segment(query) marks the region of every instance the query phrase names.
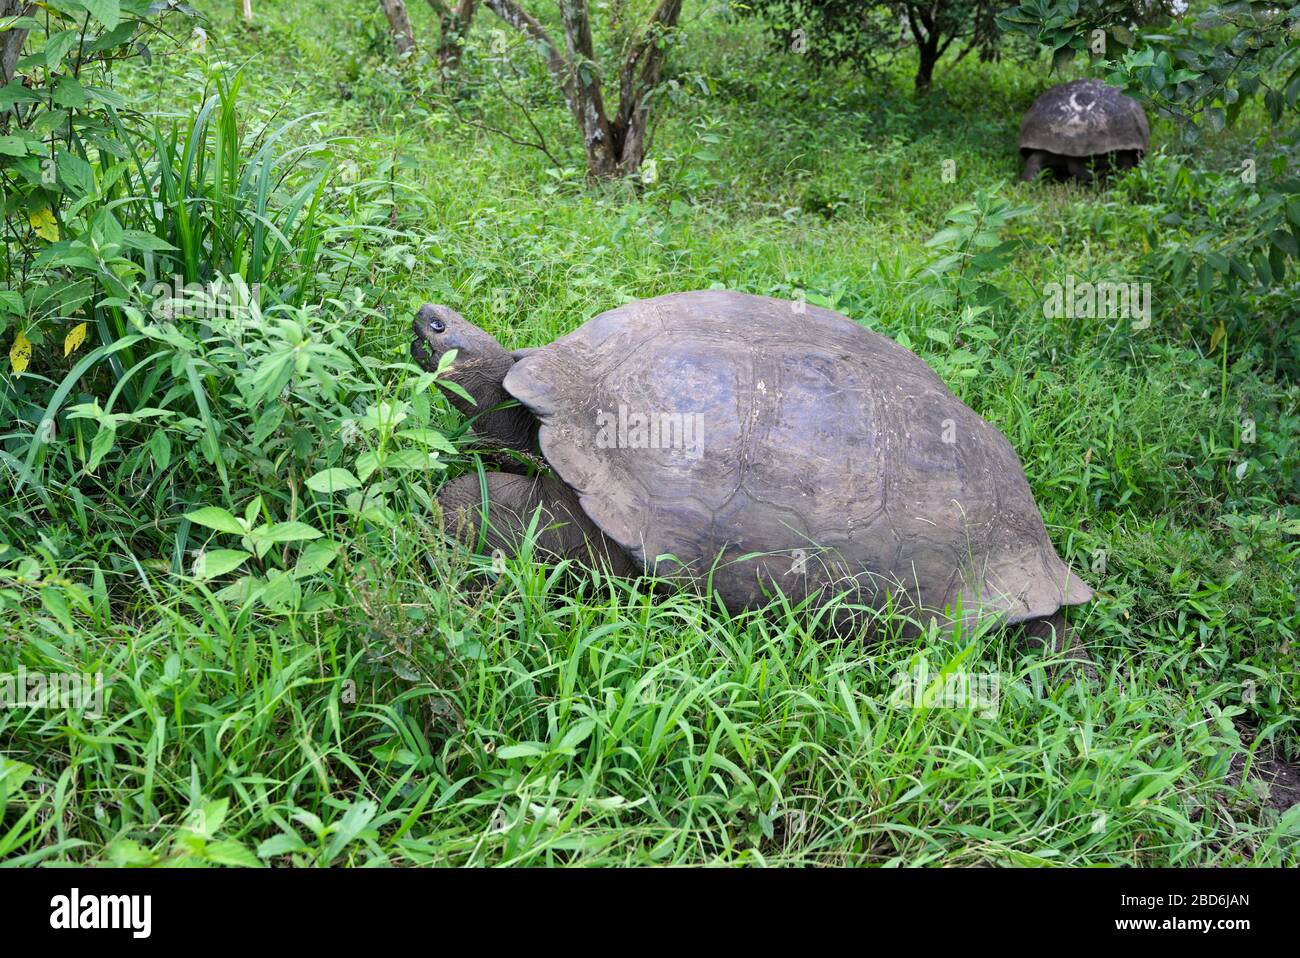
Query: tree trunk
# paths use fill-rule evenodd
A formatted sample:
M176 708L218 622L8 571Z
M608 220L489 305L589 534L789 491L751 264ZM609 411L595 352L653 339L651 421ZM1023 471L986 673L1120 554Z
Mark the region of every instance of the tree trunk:
M22 48L29 32L27 29L13 29L0 34L0 80L6 85L13 79L17 63L20 58ZM21 16L30 16L35 8L34 3L24 3L19 0L0 0L0 17L7 18Z
M933 8L920 9L909 5L906 9L907 21L918 51L918 67L914 81L916 92L921 93L926 91L931 87L935 65L953 37L941 46L941 33L937 25L937 19Z
M664 61L663 35L675 29L682 7L682 0L662 0L647 25L630 49L620 72L620 96L619 111L613 123L613 131L618 149L620 172L625 175L638 172L649 146L649 123L651 116L649 96L659 85Z
M606 179L617 175L619 164L618 151L611 132L604 105L599 73L595 60L587 0L561 0L561 13L564 26L569 63L575 94L574 111L582 136L587 159L588 177L592 179Z
M932 36L922 42L918 43L918 50L919 60L914 82L917 93L926 92L931 87L934 68L938 59L938 37Z
M394 43L395 51L399 60L405 59L414 51L416 46L411 23L408 12L405 6L404 0L380 0L381 5L388 20Z
M243 0L242 5L242 11L243 19L246 24L252 24L253 20L252 0Z
M453 7L450 0L428 0L438 17L440 26L440 35L437 53L440 68L445 72L452 72L458 67L465 41L468 35L477 6L477 0L461 0Z
M659 84L664 58L662 38L676 28L683 0L662 0L641 32L629 45L619 72L619 107L612 120L605 108L598 65L595 58L587 0L559 0L565 38L565 51L560 50L537 19L525 11L517 0L483 0L484 4L508 24L529 36L542 50L549 71L560 88L582 136L589 180L606 180L634 173L639 169L649 145L650 95Z

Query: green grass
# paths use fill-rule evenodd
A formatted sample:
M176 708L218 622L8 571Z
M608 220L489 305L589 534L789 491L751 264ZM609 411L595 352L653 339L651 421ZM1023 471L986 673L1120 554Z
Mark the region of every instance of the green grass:
M1300 814L1279 815L1225 778L1246 721L1262 746L1296 757L1300 388L1270 347L1287 305L1264 297L1246 318L1150 271L1145 254L1169 235L1159 218L1181 200L1161 183L1176 161L1162 154L1110 191L1015 183L1018 117L1049 80L1041 63L941 65L934 95L917 103L906 63L880 80L816 74L771 52L751 26L700 16L672 62L679 88L654 141L659 180L645 189L584 187L566 116L533 72L516 82L563 163L459 124L431 90L416 98L388 63L377 4L296 1L259 7L256 31L238 28L230 4L209 4L209 48L118 68L123 94L189 129L215 78L243 65L238 98L248 136L307 115L276 146L285 151L327 143L330 160L283 184L282 216L323 167L333 174L305 228L277 258L288 317L345 351L335 389L293 378L286 422L261 443L242 366L213 363L212 411L189 411L221 431L229 488L199 456L160 471L130 457L150 436L126 425L101 469L81 472L83 450L66 438L39 461L46 481L9 498L0 538L0 672L104 672L108 688L103 718L67 710L0 709L0 856L9 862L392 864L962 864L1296 865ZM823 302L914 349L1017 447L1056 548L1101 594L1073 617L1105 677L1099 688L1061 679L999 632L897 638L870 645L826 640L806 609L730 616L695 596L651 594L646 585L512 560L482 593L469 586L470 562L440 542L428 506L443 471L401 477L384 488L389 518L303 489L317 467L353 463L340 424L376 397L417 403L412 373L401 370L415 306L445 301L513 347L545 343L625 299L711 286ZM268 518L311 522L342 545L337 561L286 597L245 602L184 574L207 533L180 517L198 504L225 505L238 515L259 494ZM923 294L937 281L920 272L948 210L995 186L1029 212L1004 230L1025 247L990 279L1007 297L983 315ZM1107 320L1045 320L1041 288L1065 276L1151 280L1155 325L1144 333ZM896 679L920 664L1002 676L997 715L891 702ZM485 86L466 91L461 109L511 123L511 106ZM209 221L236 259L246 218ZM461 426L444 401L433 402L430 423L454 437ZM289 549L268 555L263 573L292 565ZM445 456L449 476L475 467L467 456ZM1210 336L1227 319L1227 365ZM413 3L422 37L434 29Z

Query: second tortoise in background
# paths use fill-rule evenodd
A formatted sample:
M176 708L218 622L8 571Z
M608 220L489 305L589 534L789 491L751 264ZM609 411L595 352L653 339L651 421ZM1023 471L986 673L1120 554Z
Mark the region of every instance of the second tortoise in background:
M1098 80L1082 79L1052 87L1036 100L1024 117L1019 134L1019 146L1024 162L1020 180L1031 181L1048 169L1058 178L1088 182L1113 170L1134 168L1149 147L1149 126L1143 109L1136 101Z

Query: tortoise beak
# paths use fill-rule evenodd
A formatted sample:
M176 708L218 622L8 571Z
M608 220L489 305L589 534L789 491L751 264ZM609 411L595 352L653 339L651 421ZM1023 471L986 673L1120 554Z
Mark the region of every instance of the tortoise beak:
M432 371L434 366L433 357L429 349L423 340L417 337L412 340L410 351L413 361L422 368Z
M433 337L436 335L430 327L430 322L436 317L436 307L426 304L419 309L412 323L413 338L410 349L411 355L416 364L431 371L436 365L436 353L431 347Z

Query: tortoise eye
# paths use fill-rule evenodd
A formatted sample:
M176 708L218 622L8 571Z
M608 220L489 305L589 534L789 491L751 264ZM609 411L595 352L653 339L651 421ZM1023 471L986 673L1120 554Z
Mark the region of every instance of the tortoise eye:
M433 332L438 333L445 331L446 327L445 323L439 319L434 319L429 322L429 327Z

